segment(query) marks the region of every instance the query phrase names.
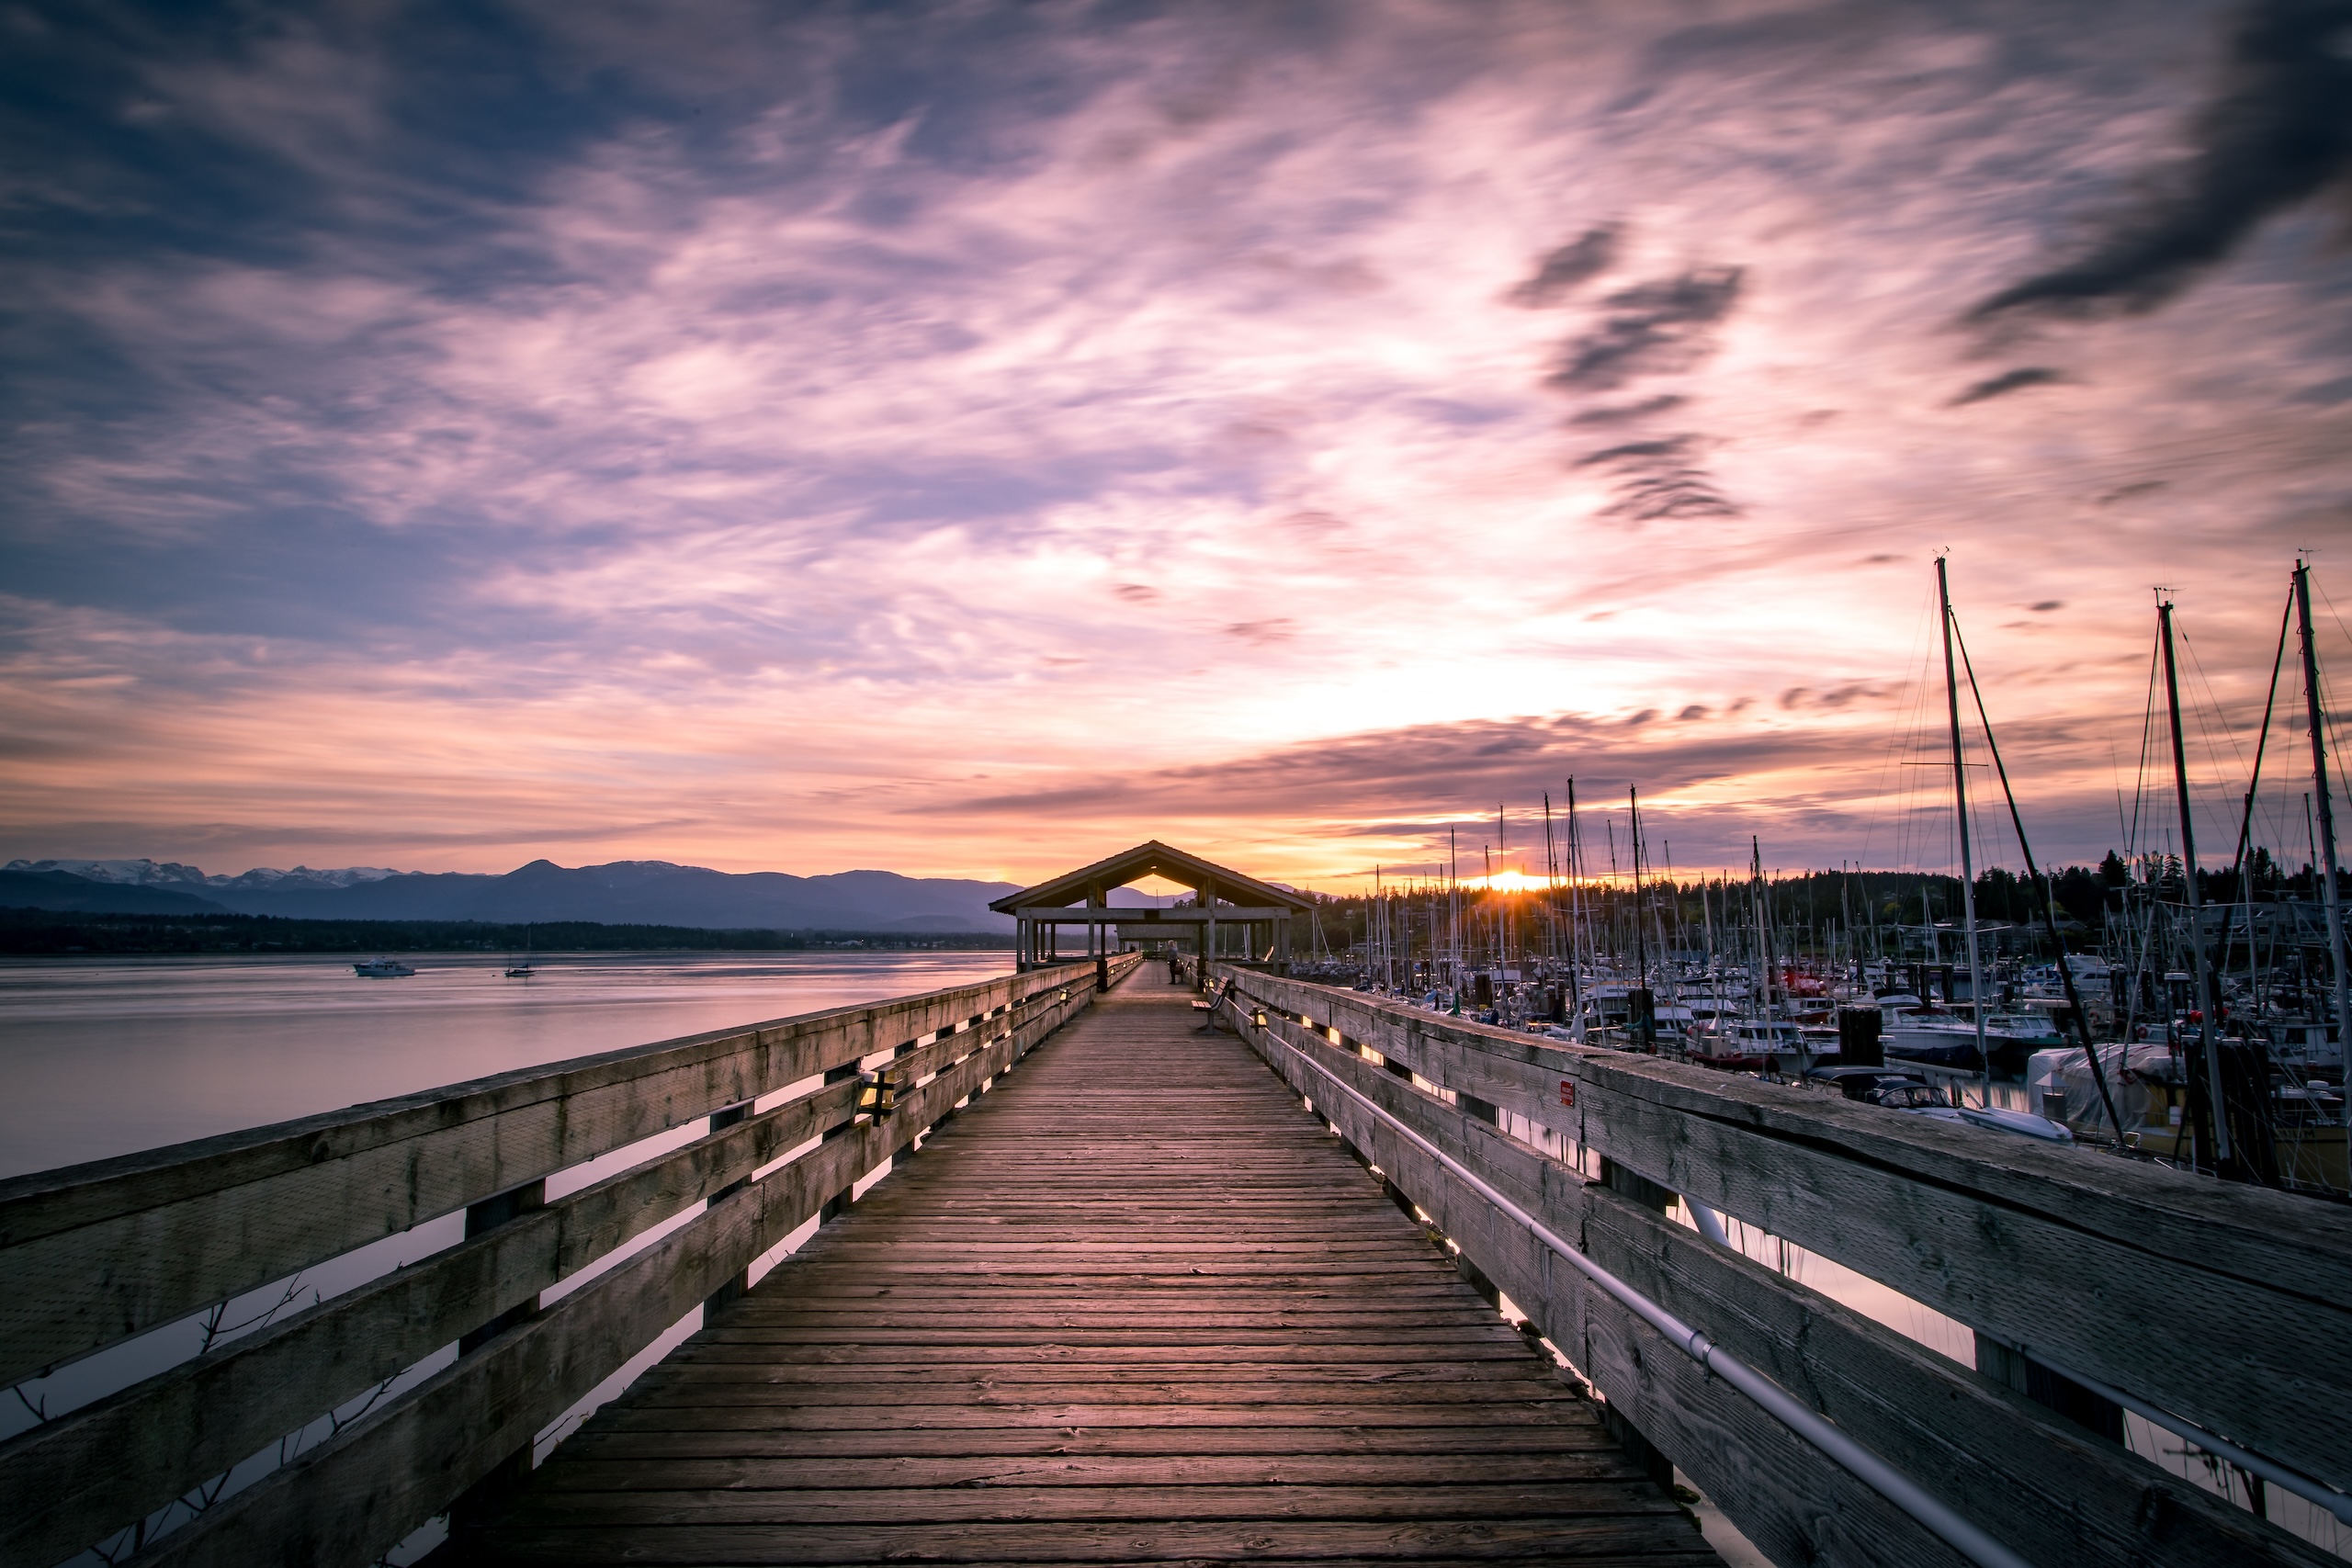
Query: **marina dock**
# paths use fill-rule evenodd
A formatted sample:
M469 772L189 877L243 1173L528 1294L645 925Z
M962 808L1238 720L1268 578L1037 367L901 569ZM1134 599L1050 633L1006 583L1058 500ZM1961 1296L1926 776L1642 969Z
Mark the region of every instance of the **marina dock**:
M1012 902L1024 944L1014 971L979 983L587 1056L291 1122L0 1183L0 1387L89 1358L178 1353L0 1443L0 1564L48 1568L90 1550L135 1565L595 1563L1717 1562L1687 1489L1774 1563L2086 1567L2340 1562L2329 1529L2352 1522L2352 1218L2339 1204L1468 1020L1287 975L1280 890L1150 843ZM1820 1259L1973 1338L1937 1349L1759 1258L1757 1239ZM299 1301L287 1282L430 1224L451 1243ZM1102 893L1150 870L1200 888L1189 922L1107 906ZM2231 1495L2155 1461L2165 1451L2208 1460ZM1062 962L1054 930L1085 926L1087 954ZM243 1327L196 1346L187 1325L226 1320Z

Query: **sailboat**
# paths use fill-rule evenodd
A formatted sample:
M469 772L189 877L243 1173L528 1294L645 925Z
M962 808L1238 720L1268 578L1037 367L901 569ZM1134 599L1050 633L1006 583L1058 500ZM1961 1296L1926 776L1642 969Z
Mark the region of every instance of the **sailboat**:
M505 977L528 979L536 973L531 960L530 941L530 927L526 925L525 953L518 963L510 957L510 963L503 972Z
M1940 629L1946 671L1950 745L1972 1017L1964 1021L1951 1013L1916 1013L1889 1018L1883 1047L1887 1056L1933 1066L1976 1070L1983 1074L1983 1104L1991 1105L1990 1060L1987 1049L1985 992L1973 892L1973 864L1954 656L1947 557L1936 557ZM1934 924L1928 919L1929 942L1934 941Z

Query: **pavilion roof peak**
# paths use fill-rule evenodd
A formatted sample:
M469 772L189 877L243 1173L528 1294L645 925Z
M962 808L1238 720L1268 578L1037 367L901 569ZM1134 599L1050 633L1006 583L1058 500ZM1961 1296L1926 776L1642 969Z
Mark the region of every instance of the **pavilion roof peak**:
M1301 912L1313 908L1311 898L1209 861L1154 839L1078 869L990 902L989 909L1008 914L1023 908L1057 908L1084 901L1099 891L1103 894L1148 874L1202 892L1209 890L1225 901L1258 908L1283 908Z

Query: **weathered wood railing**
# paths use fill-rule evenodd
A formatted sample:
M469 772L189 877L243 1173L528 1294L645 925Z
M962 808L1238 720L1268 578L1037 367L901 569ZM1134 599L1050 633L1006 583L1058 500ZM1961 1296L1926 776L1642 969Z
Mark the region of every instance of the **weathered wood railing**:
M278 1125L0 1183L0 1382L4 1389L442 1215L467 1213L467 1239L0 1443L0 1563L46 1568L111 1536L455 1343L452 1362L143 1548L140 1564L367 1563L527 1453L537 1435L695 1308L740 1288L752 1263L824 1210L1091 1000L1094 965L1072 964L868 1006L846 1008L555 1064ZM707 1134L554 1201L543 1200L548 1177L707 1117ZM857 1117L860 1064L888 1053L909 1086L888 1118ZM665 1223L705 1204L705 1213L539 1311L540 1293ZM754 1110L754 1100L797 1087L782 1102Z
M2335 1206L1635 1055L1560 1045L1368 996L1221 965L1227 1015L1286 1081L1572 1360L1633 1431L1689 1474L1778 1563L1958 1563L1955 1549L1672 1345L1437 1157L1433 1147L1597 1264L1757 1370L2025 1562L2089 1568L2153 1562L2312 1563L2338 1560L1985 1377L1667 1217L1677 1193L1838 1261L1979 1331L1980 1340L2104 1383L2340 1490L2352 1470L2352 1213ZM1567 1139L1582 1169L1500 1132L1501 1111ZM1401 1073L1453 1092L1454 1103L1406 1081Z

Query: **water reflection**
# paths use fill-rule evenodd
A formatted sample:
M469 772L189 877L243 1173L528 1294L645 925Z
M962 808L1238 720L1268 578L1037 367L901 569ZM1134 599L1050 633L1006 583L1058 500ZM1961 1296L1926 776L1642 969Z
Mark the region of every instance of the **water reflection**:
M725 1027L973 982L1009 970L1012 955L1000 952L562 955L540 960L529 980L505 978L503 957L418 955L413 977L358 979L347 955L0 961L0 1177L92 1160L447 1085L489 1074Z

